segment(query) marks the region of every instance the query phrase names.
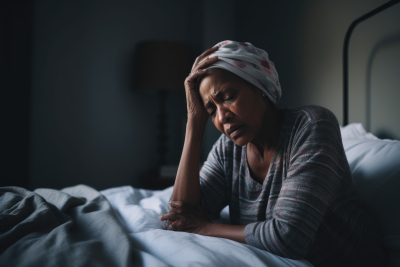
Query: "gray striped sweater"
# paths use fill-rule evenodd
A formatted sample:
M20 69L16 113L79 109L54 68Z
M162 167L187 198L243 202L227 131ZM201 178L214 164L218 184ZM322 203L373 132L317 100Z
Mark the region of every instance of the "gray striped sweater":
M381 238L378 228L368 213L353 181L342 143L339 126L336 118L329 110L315 105L296 108L288 108L284 119L274 157L271 162L267 176L262 185L251 178L246 156L246 146L240 147L223 135L216 142L200 172L201 194L201 204L212 220L218 218L221 210L229 204L231 223L235 225L246 225L244 235L247 244L284 257L295 259L305 258L316 266L381 266L386 257L381 242Z

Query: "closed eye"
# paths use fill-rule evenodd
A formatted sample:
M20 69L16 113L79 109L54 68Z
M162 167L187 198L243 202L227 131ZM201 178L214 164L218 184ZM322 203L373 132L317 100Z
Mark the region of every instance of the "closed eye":
M236 96L236 93L225 93L224 97L222 98L221 96L220 99L223 100L225 103L225 101L229 101L233 100ZM210 103L209 102L206 106L207 109L207 106L209 111L209 116L212 117L215 115L216 111L215 106ZM214 106L214 108L211 107Z
M236 94L230 94L232 95L227 95L225 99L223 100L225 101L229 101L233 99L234 99L235 95Z

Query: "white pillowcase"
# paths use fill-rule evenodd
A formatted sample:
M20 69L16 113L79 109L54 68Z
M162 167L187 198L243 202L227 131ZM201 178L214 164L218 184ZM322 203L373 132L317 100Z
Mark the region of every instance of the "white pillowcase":
M360 192L369 201L375 201L375 192L383 190L385 194L392 188L387 188L392 179L400 182L400 141L386 139L382 140L372 134L365 131L361 123L353 123L341 129L343 143L348 161L355 181Z
M352 173L355 182L360 193L365 199L372 213L379 223L381 231L384 236L384 244L387 250L397 250L397 252L393 251L390 256L393 263L393 255L400 261L400 159L400 141L384 139L384 140L378 138L372 134L366 132L361 123L353 123L341 128L342 138L345 151Z

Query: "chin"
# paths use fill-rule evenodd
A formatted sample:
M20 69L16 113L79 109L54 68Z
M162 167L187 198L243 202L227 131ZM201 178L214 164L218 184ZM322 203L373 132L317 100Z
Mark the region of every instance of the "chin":
M228 137L231 141L232 141L237 145L241 147L245 146L246 145L251 141L245 136L240 136L240 137L234 140L232 140L232 139Z
M244 131L235 139L232 138L225 133L224 133L228 138L230 140L240 147L242 147L246 145L250 142L255 138L255 134L253 130L246 127Z

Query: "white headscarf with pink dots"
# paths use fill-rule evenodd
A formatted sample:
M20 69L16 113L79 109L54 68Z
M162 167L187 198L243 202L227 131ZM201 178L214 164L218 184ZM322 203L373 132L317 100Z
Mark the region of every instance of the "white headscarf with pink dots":
M206 68L221 68L229 71L235 74L261 89L276 106L282 94L278 78L278 74L276 70L273 62L269 60L267 52L254 46L250 43L246 42L224 41L215 45L220 47L214 54L218 56L218 61L217 61Z

